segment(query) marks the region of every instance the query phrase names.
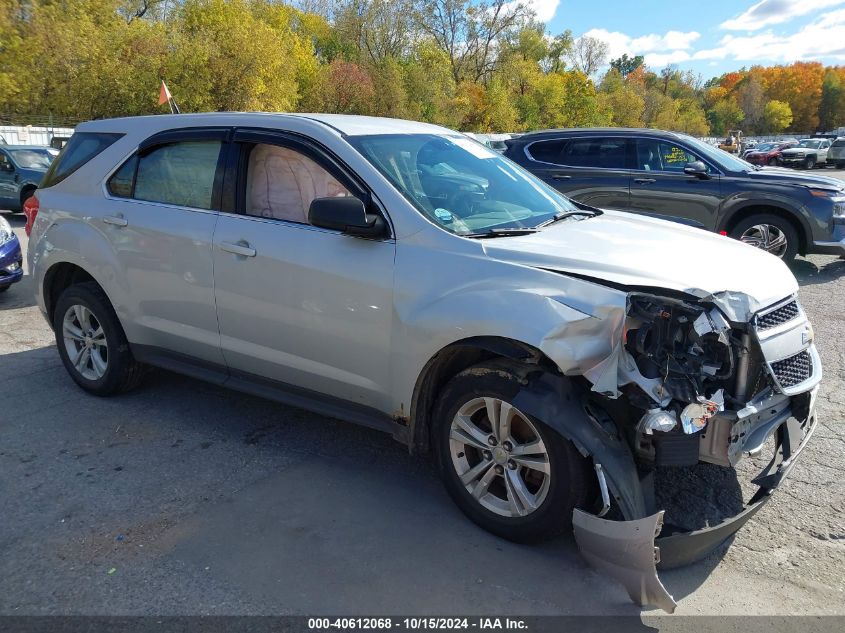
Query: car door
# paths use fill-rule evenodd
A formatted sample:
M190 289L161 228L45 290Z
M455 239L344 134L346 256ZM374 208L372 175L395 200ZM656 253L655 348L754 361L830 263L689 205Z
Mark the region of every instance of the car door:
M17 208L20 203L17 192L16 169L15 165L6 151L0 149L0 209L4 209Z
M363 239L308 224L308 208L314 198L348 195L359 197L373 209L368 192L357 178L324 150L299 135L259 130L238 130L233 149L238 155L227 175L227 191L231 180L237 182L231 213L222 212L214 236L215 293L222 351L234 380L263 377L281 389L292 386L386 411L390 331L393 315L393 274L395 243L392 239Z
M628 142L625 138L592 136L580 138L566 138L536 141L527 145L525 151L529 159L528 167L533 173L565 195L582 203L606 209L627 210L630 204L629 183L630 171L627 166Z
M648 215L652 215L704 227L714 230L721 201L720 172L712 165L678 142L654 137L637 137L635 141L635 161L630 183L631 210ZM708 169L705 177L685 174L684 168L693 161L702 161Z
M831 143L829 140L825 139L820 142L819 149L819 154L818 163L826 163Z
M213 284L212 240L217 220L222 179L226 129L184 129L165 132L147 139L107 181L107 206L98 222L113 248L128 302L120 307L128 313L127 333L138 354L177 355L180 359L211 363L225 369L219 341Z

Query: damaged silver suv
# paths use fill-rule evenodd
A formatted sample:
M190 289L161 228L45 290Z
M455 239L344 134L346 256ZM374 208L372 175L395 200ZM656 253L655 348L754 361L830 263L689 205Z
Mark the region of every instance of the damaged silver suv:
M709 553L755 514L788 472L815 427L814 402L822 370L792 273L776 257L728 238L661 220L595 208L567 199L504 157L458 133L423 123L334 115L208 114L104 120L80 125L27 206L28 256L40 308L55 331L59 355L74 382L94 395L112 395L137 385L147 366L158 366L389 432L415 451L432 451L449 494L472 521L503 537L524 543L572 530L586 560L622 580L634 601L673 610L674 603L657 578L655 565L683 565ZM767 443L775 446L770 464L753 480L758 490L738 513L689 532L655 494L656 474L671 477L702 462L729 470L745 455L759 453Z

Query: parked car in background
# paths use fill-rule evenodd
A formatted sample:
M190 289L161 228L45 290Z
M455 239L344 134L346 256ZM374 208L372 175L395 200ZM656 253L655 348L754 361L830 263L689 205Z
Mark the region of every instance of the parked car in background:
M23 276L21 247L18 239L9 223L4 217L0 216L0 293L5 292L13 284L19 281Z
M58 155L58 151L50 147L22 145L7 145L0 148L0 209L6 209L14 211L22 211L25 201L33 194L54 158Z
M783 150L795 146L797 141L791 140L789 141L766 142L760 144L755 148L744 154L743 159L755 165L779 166L781 163L781 155Z
M834 165L837 169L841 169L845 168L845 138L841 137L833 141L829 150L828 151L827 162Z
M838 179L771 168L760 168L687 135L644 129L607 128L555 130L527 134L508 142L507 156L574 200L599 208L623 210L669 219L726 234L788 260L797 254L816 253L845 254L845 184Z
M657 578L656 560L669 567L701 559L742 526L770 498L818 423L813 404L823 374L808 320L796 299L798 284L784 263L756 249L698 229L573 202L496 152L456 132L433 125L388 119L324 114L214 114L102 120L80 125L26 208L30 238L28 257L37 304L55 332L58 353L72 380L91 394L109 396L137 386L148 363L385 431L416 451L432 451L447 492L470 519L503 538L530 543L572 530L587 561L619 578L633 600L673 611L676 604ZM740 513L708 518L700 531L685 528L690 502L665 514L653 489L656 470L695 467L701 460L729 470L746 454L758 452L770 439L776 458L754 482L758 491ZM599 156L611 158L619 147L616 139L600 141ZM659 157L681 161L675 149L657 148ZM711 488L701 498L723 493Z
M781 153L781 161L784 166L791 167L801 167L805 169L811 169L817 166L822 166L826 165L828 152L831 145L831 140L826 138L801 139L798 144L790 148L784 149Z

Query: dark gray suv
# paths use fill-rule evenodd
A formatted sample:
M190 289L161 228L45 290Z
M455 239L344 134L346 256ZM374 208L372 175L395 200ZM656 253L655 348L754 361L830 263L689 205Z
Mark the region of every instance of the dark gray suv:
M798 254L820 253L845 255L845 183L834 178L771 167L758 167L687 135L656 130L609 128L555 130L532 133L508 141L507 156L576 201L596 207L627 211L669 219L723 233L764 249L786 261Z

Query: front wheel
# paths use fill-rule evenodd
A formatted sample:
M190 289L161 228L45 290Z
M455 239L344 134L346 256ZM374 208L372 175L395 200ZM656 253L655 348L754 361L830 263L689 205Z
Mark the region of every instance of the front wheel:
M809 170L814 168L816 164L816 161L815 157L811 156L805 159L804 167Z
M589 461L582 457L572 444L542 422L517 409L511 402L522 387L519 379L506 365L482 364L461 372L447 384L437 403L432 437L441 477L449 494L466 516L483 528L506 539L518 542L538 542L570 530L572 510L593 500L590 483L594 480Z
M787 262L793 260L798 250L799 238L797 232L790 222L779 216L768 214L757 214L749 217L739 222L732 230L730 234L733 238L766 251Z

